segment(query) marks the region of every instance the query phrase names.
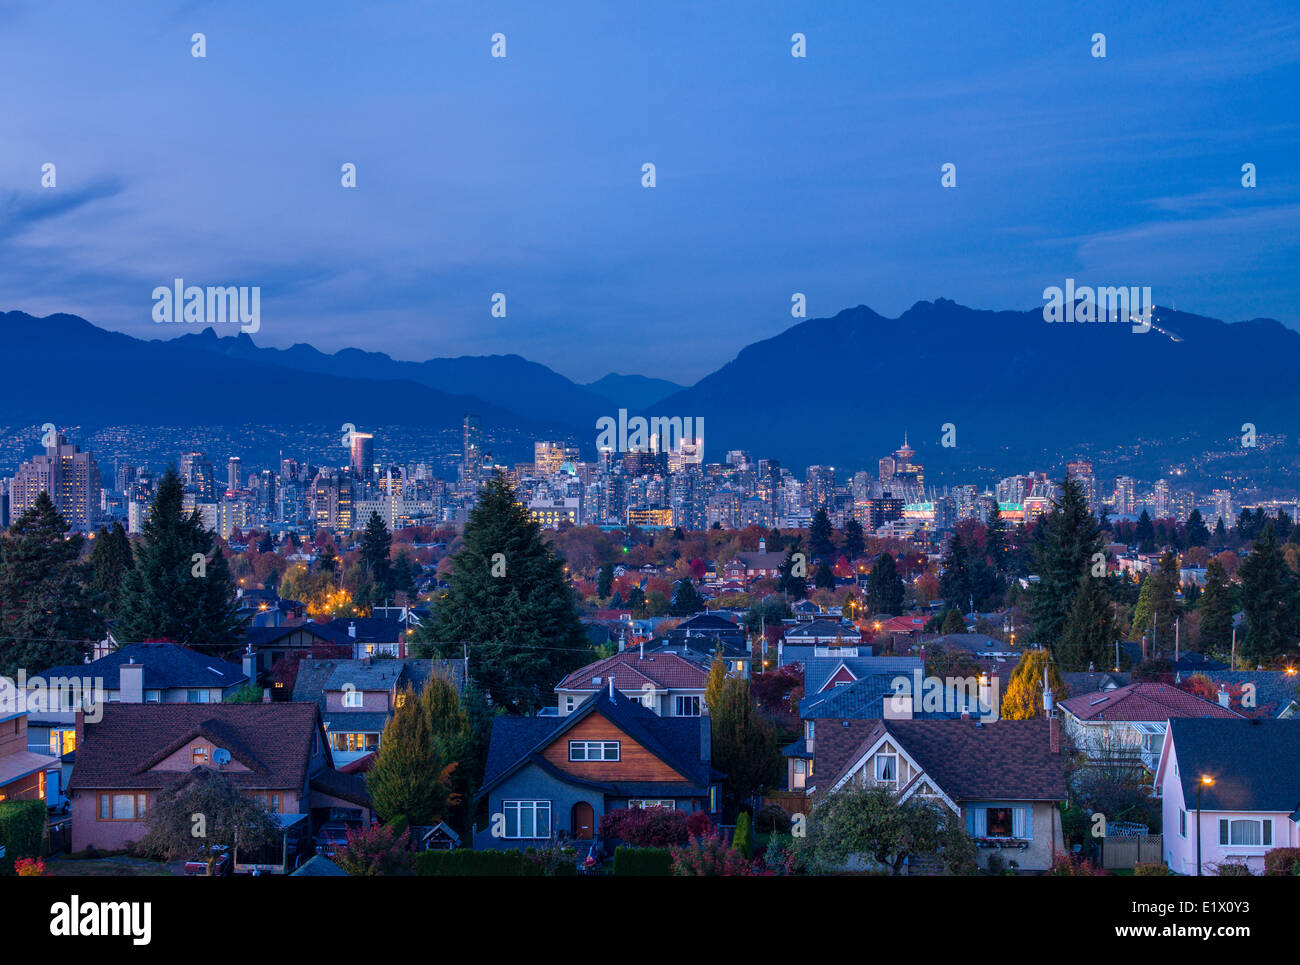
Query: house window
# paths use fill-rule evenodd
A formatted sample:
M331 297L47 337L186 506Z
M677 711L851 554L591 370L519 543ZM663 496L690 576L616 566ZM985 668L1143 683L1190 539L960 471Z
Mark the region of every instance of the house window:
M516 800L502 802L505 821L504 837L508 839L533 839L550 837L551 812L551 802L547 800Z
M644 809L658 807L666 808L671 810L675 808L675 800L671 799L631 799L629 802L629 808L635 808Z
M1186 811L1180 808L1179 813L1179 833L1181 837L1186 838L1187 834L1187 819Z
M343 696L343 706L346 708L358 708L363 706L363 696L361 692L356 690L345 690Z
M277 793L262 792L253 795L254 799L258 801L264 808L272 813L281 813L281 795Z
M204 689L187 689L187 703L206 703L210 702L209 697L209 692Z
M620 741L569 741L569 761L618 761L620 757Z
M566 713L570 713L574 710L575 700L574 696L566 696L565 703Z
M145 690L145 703L157 703L161 702L161 690Z
M711 813L716 813L719 809L719 785L711 785L709 795L709 809Z
M984 825L981 835L993 838L1027 838L1026 819L1026 809L1014 807L990 807L983 809ZM982 829L977 828L977 834Z
M805 722L805 738L808 742L814 740L815 722L811 720Z
M147 795L130 793L128 794L100 794L98 819L104 821L136 821L145 819Z
M197 765L207 765L209 759L207 746L201 745L193 745L191 749L192 764Z
M701 716L701 697L697 695L679 695L675 697L675 712L677 716Z
M1219 823L1220 831L1220 845L1265 847L1272 846L1272 819L1259 820L1253 819L1221 819Z
M372 733L332 732L329 736L332 750L340 752L365 752L377 750L379 742L379 733Z
M897 765L898 757L894 754L882 754L876 756L876 779L877 783L890 784L897 783L898 778Z
M802 775L806 774L807 768L807 761L803 759L795 759L795 773L798 775Z

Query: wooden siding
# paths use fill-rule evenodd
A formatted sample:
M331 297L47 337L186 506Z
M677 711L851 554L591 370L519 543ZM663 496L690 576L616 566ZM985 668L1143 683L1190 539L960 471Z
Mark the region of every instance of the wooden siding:
M543 758L565 773L587 779L601 781L652 781L687 782L686 778L632 739L599 713L592 713L542 751ZM620 742L620 761L590 761L578 762L569 760L569 744L570 740L616 740Z

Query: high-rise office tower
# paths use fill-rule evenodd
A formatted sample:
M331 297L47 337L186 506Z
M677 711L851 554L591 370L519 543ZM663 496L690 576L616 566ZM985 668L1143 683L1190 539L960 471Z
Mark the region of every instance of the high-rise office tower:
M1077 460L1067 463L1067 478L1076 481L1083 490L1086 497L1089 510L1095 514L1098 508L1096 480L1092 462L1085 460Z
M468 412L463 419L463 440L461 474L462 483L476 488L481 474L483 459L483 445L481 416Z
M832 507L835 488L835 467L815 465L808 468L806 474L806 488L807 504L811 510L825 509L829 511Z
M1133 477L1121 476L1116 479L1114 494L1114 508L1117 516L1131 516L1136 514L1136 481Z
M227 466L227 489L233 491L242 488L242 463L240 457L233 456L229 458Z
M358 477L365 480L369 480L373 472L374 462L374 442L372 433L353 432L351 436L350 449L350 465L353 473Z
M1152 502L1154 518L1159 519L1167 518L1171 515L1172 505L1170 487L1168 481L1164 479L1160 479L1155 482Z
M562 442L554 441L534 441L534 456L533 473L542 478L546 478L560 471L565 461L566 448Z

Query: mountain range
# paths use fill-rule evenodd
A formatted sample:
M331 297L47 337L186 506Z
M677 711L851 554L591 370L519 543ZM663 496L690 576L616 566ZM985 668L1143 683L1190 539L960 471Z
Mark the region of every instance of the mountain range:
M1300 334L1269 318L1232 323L1157 307L1151 332L1135 333L1128 324L1046 324L1041 311L984 311L940 299L920 302L892 320L864 306L801 322L777 335L744 347L734 359L690 387L644 376L611 374L584 386L519 355L467 356L413 362L351 347L329 355L301 342L287 349L258 346L248 334L220 338L211 327L171 339L145 340L102 329L77 316L59 314L38 318L18 311L0 314L7 366L0 388L0 418L10 424L146 425L319 424L458 426L465 411L478 412L486 427L508 427L540 437L566 435L594 455L595 420L618 411L704 419L707 459L718 460L729 449L744 449L798 471L811 462L866 469L907 438L924 463L937 469L984 466L1030 457L1065 458L1082 448L1140 444L1146 439L1199 452L1206 440L1227 440L1249 421L1262 433L1286 433L1300 407L1300 389L1285 373L1300 347ZM948 424L955 448L940 444Z

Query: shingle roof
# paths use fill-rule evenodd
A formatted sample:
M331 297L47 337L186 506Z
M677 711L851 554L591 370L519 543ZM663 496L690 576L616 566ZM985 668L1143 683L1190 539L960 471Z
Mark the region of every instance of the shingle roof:
M1300 726L1290 720L1234 719L1176 719L1170 721L1170 731L1185 802L1195 802L1199 777L1209 774L1215 783L1202 789L1202 808L1212 810L1268 811L1295 813L1300 806Z
M346 773L326 768L311 777L310 786L312 790L368 807L373 806L364 775L354 773Z
M1238 717L1234 712L1168 684L1139 682L1102 693L1081 694L1061 702L1060 706L1079 719L1085 721L1163 721L1175 718L1200 717Z
M1107 672L1063 672L1061 676L1070 697L1086 694L1094 694L1104 690L1113 690L1131 683L1131 674L1127 672L1105 671Z
M184 772L150 770L170 749L178 749L200 735L231 751L232 757L253 769L248 772L229 770L225 772L236 784L252 788L300 788L306 785L307 769L319 723L319 711L314 703L284 703L250 704L104 704L100 722L85 724L83 740L79 744L69 789L120 788L152 789L167 786L180 778Z
M323 855L317 854L306 862L296 870L291 872L290 876L347 876L349 874L331 860Z
M305 659L300 663L293 693L294 701L316 701L324 711L326 692L342 690L348 684L358 691L390 691L410 684L418 693L429 678L435 674L454 684L462 694L466 681L464 660L394 659L363 659Z
M805 694L814 695L824 688L842 663L854 677L859 678L875 674L910 675L916 670L925 670L921 657L877 657L867 656L811 656L803 661Z
M616 688L626 691L640 691L645 684L650 683L657 689L704 689L709 674L700 665L676 655L664 653L648 653L642 660L639 649L629 649L581 668L569 674L554 688L558 691L577 690L597 690L608 687L609 677L614 677ZM599 684L593 681L596 677L602 678Z
M88 664L55 666L43 672L41 677L83 677L102 678L105 690L120 690L120 667L131 662L143 666L143 688L149 690L177 688L228 688L240 685L248 680L240 665L202 654L176 643L161 642L127 644Z
M885 701L896 692L895 681L901 676L907 680L905 693L911 695L914 684L911 675L900 673L867 674L850 684L807 696L799 701L799 716L803 719L881 719L885 717ZM941 712L913 710L914 719L935 719L958 718L962 715L959 711Z
M845 755L841 747L832 746L832 755L842 755L833 772L822 763L822 742L829 739L842 746L851 742L845 737L836 742L832 736L841 728L819 722L815 741L818 790L828 790L881 736L888 734L904 753L913 759L939 788L954 801L989 800L1063 801L1066 797L1064 757L1050 750L1049 721L1043 720L978 722L974 720L878 720Z
M1274 718L1285 711L1294 703L1300 703L1300 677L1281 671L1269 671L1249 670L1245 671L1207 670L1197 672L1216 685L1235 687L1254 686L1254 707L1243 706L1241 699L1232 699L1232 709L1247 717ZM1189 675L1184 674L1181 678L1185 683Z

